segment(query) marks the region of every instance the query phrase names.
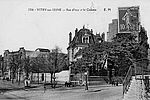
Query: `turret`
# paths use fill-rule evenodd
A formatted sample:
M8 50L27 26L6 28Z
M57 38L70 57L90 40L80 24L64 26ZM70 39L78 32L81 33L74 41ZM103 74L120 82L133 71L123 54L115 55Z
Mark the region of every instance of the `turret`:
M91 28L91 32L93 35L93 30Z
M76 36L78 33L78 28L76 28L75 33Z
M69 43L71 43L72 39L72 33L70 31L69 36Z
M85 29L85 25L83 25L83 29Z

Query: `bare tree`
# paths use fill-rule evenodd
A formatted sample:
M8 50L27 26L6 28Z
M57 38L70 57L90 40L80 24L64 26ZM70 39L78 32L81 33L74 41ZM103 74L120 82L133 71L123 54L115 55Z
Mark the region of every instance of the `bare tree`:
M40 55L39 56L34 58L30 59L30 71L33 72L38 73L38 85L39 83L39 73L42 72L46 72L46 66L45 68L46 64L45 66L45 60L44 56ZM28 68L28 70L29 70L29 69Z
M23 69L26 75L24 75L28 78L29 78L29 74L32 70L31 61L29 56L28 56L23 59L22 60L23 65Z
M46 68L51 75L51 86L55 88L56 83L55 80L56 78L55 73L58 72L59 72L64 69L63 68L63 67L68 65L65 63L67 63L66 59L67 61L66 57L67 59L67 55L61 52L61 49L57 46L53 49L52 49L50 53L49 52L46 58L46 60L47 68Z
M18 78L19 75L19 77L20 78L20 77L19 73L20 75L21 68L22 68L20 55L18 54L14 55L11 55L10 60L9 58L10 62L10 69L12 73L11 76L12 80L12 84L15 78L18 79L16 80L18 83L19 84L20 84L20 80L21 79L19 79Z
M39 57L33 58L31 60L31 65L32 65L31 67L33 72L37 72L38 74L38 81L39 79L39 72L50 73L51 75L51 86L55 88L55 83L56 85L55 78L56 78L55 75L56 72L59 72L65 68L67 69L67 60L66 62L67 55L61 52L61 50L57 45L55 48L51 50L51 52L42 53L37 56Z
M5 70L6 72L6 67L4 62L4 58L2 56L1 54L0 59L0 66L2 78L4 75Z

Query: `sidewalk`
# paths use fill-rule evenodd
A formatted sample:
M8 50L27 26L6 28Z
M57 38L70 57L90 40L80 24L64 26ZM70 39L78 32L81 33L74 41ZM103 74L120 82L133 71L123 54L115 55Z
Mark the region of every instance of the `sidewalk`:
M18 86L18 82L16 82L12 83L11 81L1 80L0 81L0 93L3 92L1 93L8 91L22 90L24 89L24 83L21 82ZM41 85L35 84L31 84L30 88L34 88L39 86Z

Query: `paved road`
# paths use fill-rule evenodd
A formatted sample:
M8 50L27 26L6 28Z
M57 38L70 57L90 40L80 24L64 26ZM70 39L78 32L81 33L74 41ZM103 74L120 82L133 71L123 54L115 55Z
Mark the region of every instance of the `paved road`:
M0 95L0 100L10 100L8 99L15 100L121 100L122 98L122 86L114 87L113 87L110 85L102 85L100 86L90 86L88 91L86 91L85 92L84 87L68 88L63 87L55 89L48 89L44 94L43 88L35 89L31 89L27 91L23 90L14 91L10 91Z

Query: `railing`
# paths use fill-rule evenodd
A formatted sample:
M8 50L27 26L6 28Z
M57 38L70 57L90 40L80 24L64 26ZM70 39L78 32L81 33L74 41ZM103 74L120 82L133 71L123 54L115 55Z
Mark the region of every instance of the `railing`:
M124 95L128 90L130 85L130 84L132 76L132 66L130 66L127 73L125 78L123 82L123 97Z

